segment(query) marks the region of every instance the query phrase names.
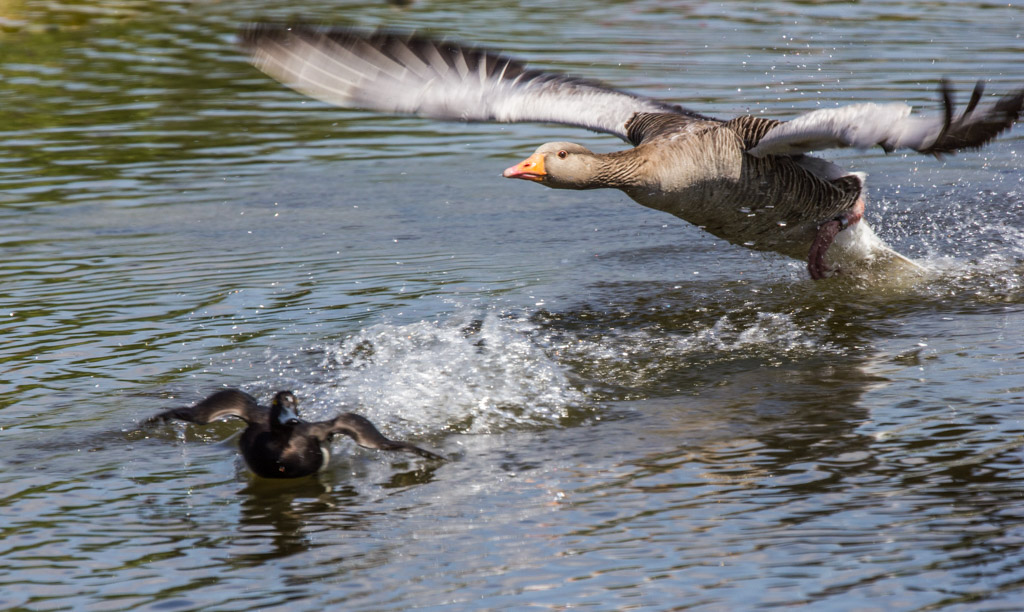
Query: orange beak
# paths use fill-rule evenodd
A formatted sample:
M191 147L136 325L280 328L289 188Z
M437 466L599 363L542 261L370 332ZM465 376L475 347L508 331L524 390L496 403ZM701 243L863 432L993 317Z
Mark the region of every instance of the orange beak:
M542 181L546 174L544 167L544 157L541 153L536 153L525 160L516 165L504 170L503 175L506 178L516 178L538 182Z

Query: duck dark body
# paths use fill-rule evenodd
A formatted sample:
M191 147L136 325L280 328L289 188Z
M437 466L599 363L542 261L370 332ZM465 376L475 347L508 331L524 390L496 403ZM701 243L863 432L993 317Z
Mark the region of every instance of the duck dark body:
M147 424L176 419L202 425L225 418L240 418L248 424L239 441L239 447L247 465L256 475L266 478L295 478L309 475L326 468L330 456L327 443L337 434L348 435L360 446L380 450L410 452L432 460L444 458L406 442L387 439L366 417L353 413L343 413L331 420L309 423L299 418L297 397L290 391L276 392L270 407L260 406L254 397L238 389L226 389L215 393L193 406L161 412L148 420Z
M812 278L823 278L829 271L825 258L833 241L843 245L840 256L859 264L881 254L911 263L886 247L861 220L864 204L864 176L846 171L807 152L841 147L907 149L937 156L980 147L1014 124L1024 107L1024 88L983 105L980 81L963 113L955 116L951 86L943 82L940 89L945 112L939 117L912 117L909 105L865 103L814 111L786 121L744 115L725 122L676 105L613 89L599 82L528 68L522 62L482 49L416 35L262 23L244 28L239 42L254 65L286 85L315 98L344 107L449 120L559 123L612 134L634 145L633 149L597 155L575 143L553 142L539 146L531 157L504 171L504 176L564 189L617 188L644 206L670 213L736 245L807 259Z

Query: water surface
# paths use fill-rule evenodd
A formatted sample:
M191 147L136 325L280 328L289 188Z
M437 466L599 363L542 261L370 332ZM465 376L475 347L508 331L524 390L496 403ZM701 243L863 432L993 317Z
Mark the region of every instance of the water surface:
M373 609L441 608L748 609L808 604L827 609L1016 609L1024 593L1024 181L1020 127L984 150L941 160L880 152L830 152L829 157L869 176L869 220L890 244L934 270L917 285L806 280L802 263L725 244L668 215L641 208L616 192L563 192L499 178L500 171L548 140L575 140L602 152L622 147L614 139L559 126L446 124L330 108L283 88L248 66L233 45L233 30L250 18L295 16L288 3L117 2L0 2L0 508L0 607L7 609ZM980 76L996 94L1022 86L1024 11L1013 3L919 2L645 2L560 3L306 3L300 13L313 21L431 31L502 49L540 65L598 79L721 117L751 112L784 119L815 108L864 101L904 101L937 113L936 82L947 76L965 93ZM158 410L195 401L221 386L238 386L266 399L274 389L295 388L310 418L357 409L389 432L451 456L443 466L334 444L332 465L316 478L276 484L251 477L235 457L238 424L141 429L139 422Z

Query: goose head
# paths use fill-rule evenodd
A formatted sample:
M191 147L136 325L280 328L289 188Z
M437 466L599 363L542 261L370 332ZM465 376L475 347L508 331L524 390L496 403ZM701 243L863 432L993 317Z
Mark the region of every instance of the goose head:
M598 157L588 149L578 144L566 142L549 142L538 147L532 156L503 171L503 177L534 181L553 188L568 189L585 189L595 187L594 181L598 174Z

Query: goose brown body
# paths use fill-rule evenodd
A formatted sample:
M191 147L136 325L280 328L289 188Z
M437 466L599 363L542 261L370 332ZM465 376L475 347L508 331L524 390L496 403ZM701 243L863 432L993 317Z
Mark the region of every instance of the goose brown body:
M806 153L827 148L878 146L887 151L904 148L936 156L981 146L1014 124L1024 107L1024 88L984 105L980 83L963 113L954 117L951 87L941 84L944 112L940 117L910 117L911 108L902 104L859 104L815 111L786 122L746 115L724 122L670 103L616 90L595 81L525 68L523 63L487 50L414 35L290 25L256 24L241 31L241 43L254 65L294 89L336 105L449 120L560 123L613 134L634 145L630 150L598 155L575 143L547 142L524 161L505 170L504 177L529 180L553 188L576 189L617 188L642 205L672 214L736 245L810 260L809 269L815 279L826 275L824 256L836 234L847 234L845 254L851 261L866 260L882 252L895 256L860 219L864 204L864 177Z
M833 180L818 175L791 157L758 158L745 153L743 131L758 128L756 118L747 121L701 122L692 127L701 128L683 136L657 135L629 150L607 154L596 154L578 145L561 142L543 144L534 155L544 157L545 179L536 180L550 187L574 189L617 188L642 205L677 216L724 240L756 250L777 252L796 258L805 257L821 220L830 219L853 208L861 194L862 184L860 176L837 173ZM506 176L515 178L516 166L506 170Z

